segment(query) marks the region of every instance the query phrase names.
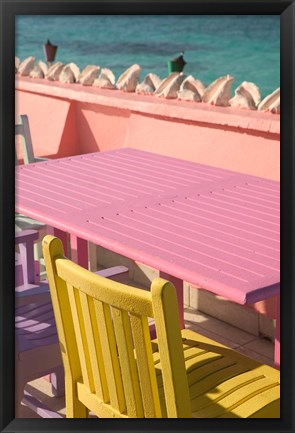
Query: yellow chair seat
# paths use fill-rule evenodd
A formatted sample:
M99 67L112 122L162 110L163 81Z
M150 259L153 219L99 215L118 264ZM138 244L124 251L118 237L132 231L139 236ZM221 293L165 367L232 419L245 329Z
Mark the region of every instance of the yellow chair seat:
M192 409L192 417L197 418L252 418L280 418L280 372L269 366L261 364L227 347L189 329L185 329L181 331L185 363ZM153 342L153 354L163 416L167 416L161 370L161 364L158 349L157 338Z

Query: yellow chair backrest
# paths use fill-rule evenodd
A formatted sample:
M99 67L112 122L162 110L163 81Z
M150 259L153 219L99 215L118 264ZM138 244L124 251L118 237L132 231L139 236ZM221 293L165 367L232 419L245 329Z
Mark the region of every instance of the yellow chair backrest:
M166 408L168 417L191 417L191 406L184 361L175 287L165 280L158 278L153 282L150 292L128 286L91 273L64 257L63 247L60 240L48 235L43 240L43 249L65 372L66 400L67 417L87 417L85 406L99 417L163 417L152 347L155 343L151 341L148 322L148 318L154 318L157 334L157 341L160 358Z

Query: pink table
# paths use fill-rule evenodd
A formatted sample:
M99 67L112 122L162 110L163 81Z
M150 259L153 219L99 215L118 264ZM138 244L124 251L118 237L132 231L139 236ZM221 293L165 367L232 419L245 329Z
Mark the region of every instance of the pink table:
M16 211L37 219L54 228L56 234L63 238L65 232L70 233L75 260L86 267L88 262L87 240L157 269L162 276L172 281L177 288L182 326L183 322L183 280L240 304L250 304L275 296L280 296L280 235L279 200L280 186L277 182L141 151L127 148L108 152L87 154L16 167ZM278 309L275 348L275 362L279 366L279 306Z

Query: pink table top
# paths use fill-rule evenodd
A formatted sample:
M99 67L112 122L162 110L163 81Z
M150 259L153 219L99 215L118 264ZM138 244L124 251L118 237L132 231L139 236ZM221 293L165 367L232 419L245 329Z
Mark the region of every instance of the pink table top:
M87 154L16 167L16 211L109 249L215 293L240 304L249 304L279 294L280 282L280 184L277 182L133 149L126 148L108 152Z

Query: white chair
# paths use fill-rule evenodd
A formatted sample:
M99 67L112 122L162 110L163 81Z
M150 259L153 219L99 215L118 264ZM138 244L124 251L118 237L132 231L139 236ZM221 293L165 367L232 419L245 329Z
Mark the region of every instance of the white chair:
M20 115L18 118L18 122L15 126L15 138L19 137L20 142L23 156L24 164L33 163L48 160L44 158L35 157L34 154L30 130L29 121L27 115ZM39 234L39 242L34 245L34 253L35 259L39 261L41 266L41 275L45 274L44 273L44 264L41 243L42 239L46 233L46 225L43 223L21 214L15 213L15 231L17 232L25 230L37 230ZM18 165L18 159L16 150L15 146L15 164ZM16 146L17 140L15 144Z
M43 161L48 160L45 158L35 157L33 149L31 136L29 122L27 115L18 115L18 122L15 126L15 136L19 136L23 155L24 164L26 164ZM16 165L17 163L17 156L16 158Z

